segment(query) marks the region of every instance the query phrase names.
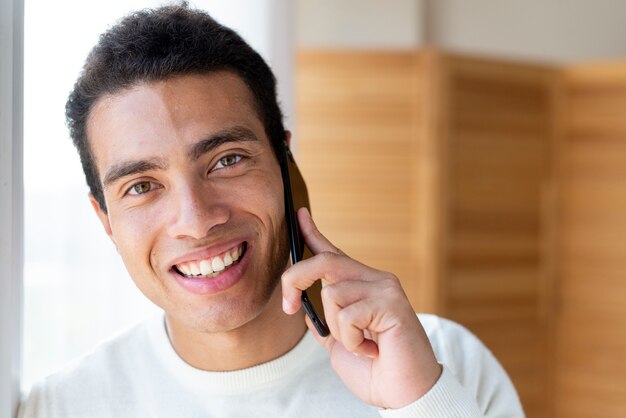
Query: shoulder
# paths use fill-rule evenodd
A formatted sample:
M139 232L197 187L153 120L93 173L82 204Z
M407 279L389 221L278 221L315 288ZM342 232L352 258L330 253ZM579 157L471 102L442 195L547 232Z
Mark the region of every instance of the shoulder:
M110 373L110 366L118 366L133 365L140 354L145 353L146 344L148 340L148 321L144 321L129 328L113 336L99 344L95 349L71 362L58 372L50 376L46 380L52 384L63 384L73 381L84 382L89 379L98 376L102 378L104 373Z
M36 383L31 389L29 395L21 404L19 418L48 417L66 416L73 417L71 410L92 410L98 407L98 402L106 402L107 394L124 390L124 383L130 384L130 380L121 377L131 374L131 369L136 368L146 354L146 345L148 341L148 333L149 323L153 319L133 326L101 343L92 351L72 361L58 371ZM111 386L107 384L113 381L117 383Z
M431 314L418 314L419 319L430 341L437 360L453 374L456 379L477 401L481 410L491 417L490 411L498 410L517 411L523 416L520 402L516 391L508 375L490 350L470 331L458 323Z

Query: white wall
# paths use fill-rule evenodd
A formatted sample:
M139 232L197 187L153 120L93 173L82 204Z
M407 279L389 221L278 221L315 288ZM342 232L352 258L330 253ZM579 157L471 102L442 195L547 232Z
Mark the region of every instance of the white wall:
M195 0L192 5L206 10L219 22L237 31L268 63L276 75L279 100L285 116L285 126L291 129L295 125L293 75L294 60L293 53L294 49L293 0Z
M419 47L426 42L444 49L485 55L500 56L559 63L614 57L626 57L626 1L619 0L372 0L296 0L296 45L301 48L349 48L390 49Z
M483 54L509 56L549 62L572 62L603 58L626 57L626 1L620 0L432 0L430 10L433 43L444 48Z
M422 43L422 31L421 24L422 0L295 0L296 42L300 48L364 48L389 49L414 48Z
M22 165L23 36L23 2L19 0L1 0L0 5L0 418L10 418L14 415L19 396L20 362L21 355L22 291L22 254L23 230Z

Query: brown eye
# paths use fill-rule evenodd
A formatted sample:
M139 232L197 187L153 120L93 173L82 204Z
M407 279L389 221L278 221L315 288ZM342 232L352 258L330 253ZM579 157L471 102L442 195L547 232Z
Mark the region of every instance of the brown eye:
M144 181L137 183L130 188L128 192L129 194L133 195L137 195L146 193L151 190L152 190L152 183L148 181Z
M215 165L215 169L219 169L224 168L235 165L236 164L242 159L242 156L234 154L233 155L229 155L225 156L218 160L218 162L216 166Z

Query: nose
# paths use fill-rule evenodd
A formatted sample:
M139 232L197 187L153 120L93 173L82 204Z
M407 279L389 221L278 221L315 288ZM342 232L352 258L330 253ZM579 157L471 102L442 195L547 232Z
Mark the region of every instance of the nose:
M170 197L174 198L176 203L172 205L174 209L171 219L169 230L169 235L175 238L188 238L201 239L206 237L212 229L227 222L230 216L230 212L228 207L223 200L223 196L221 196L205 184L199 183L195 183L178 185Z

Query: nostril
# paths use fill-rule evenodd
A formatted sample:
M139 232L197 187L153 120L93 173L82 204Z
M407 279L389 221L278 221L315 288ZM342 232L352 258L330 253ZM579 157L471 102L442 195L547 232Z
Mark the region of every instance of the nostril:
M171 212L168 217L168 234L174 238L186 238L203 239L218 227L225 225L230 218L230 207L221 202L219 198L205 189L201 189L192 184L186 184L177 188L172 192L174 202L171 207Z

